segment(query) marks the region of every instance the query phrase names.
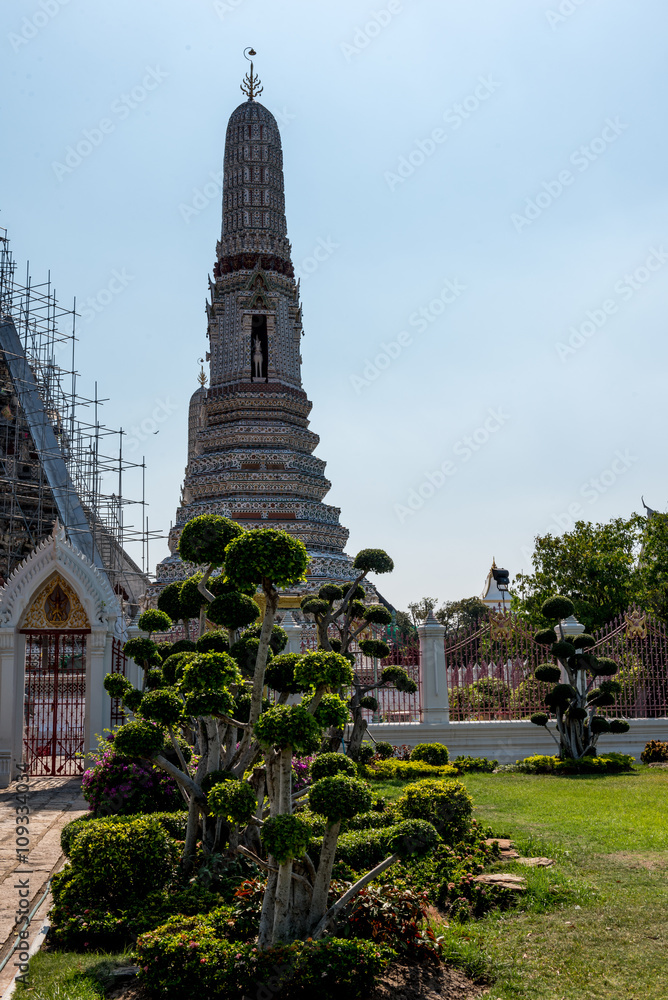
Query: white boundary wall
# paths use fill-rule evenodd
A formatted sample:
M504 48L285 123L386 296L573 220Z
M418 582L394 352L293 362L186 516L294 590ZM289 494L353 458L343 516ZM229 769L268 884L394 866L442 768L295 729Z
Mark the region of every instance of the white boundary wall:
M418 724L383 723L369 725L369 731L377 741L382 740L397 745L414 745L424 742L443 742L450 751L451 759L459 755L482 756L497 760L501 763L513 763L517 760L535 754L553 754L558 750L555 742L545 730L526 721L484 721L450 722L447 677L445 665L444 638L445 629L430 613L425 622L419 625L422 722ZM601 753L613 751L631 754L638 759L646 743L652 739L668 741L668 716L663 718L630 720L631 731L626 734L601 736L597 746Z

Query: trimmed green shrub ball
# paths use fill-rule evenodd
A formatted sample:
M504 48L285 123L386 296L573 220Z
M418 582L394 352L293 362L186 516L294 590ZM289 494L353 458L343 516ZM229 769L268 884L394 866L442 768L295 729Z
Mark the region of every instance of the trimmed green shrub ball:
M353 568L361 572L371 572L377 574L392 572L394 568L394 562L385 551L381 549L362 549L356 556L353 562Z
M221 566L225 560L225 551L229 543L243 534L244 530L235 522L219 515L205 514L196 517L187 522L181 533L178 550L182 559L197 566L206 565Z
M170 727L178 724L183 718L183 701L174 690L153 690L144 694L141 703L141 713L146 719L150 719L162 726Z
M596 664L590 668L591 672L596 676L613 676L618 672L619 668L617 663L612 658L604 656L596 658Z
M550 694L553 703L558 704L563 704L576 697L576 691L570 684L564 683L562 684L557 684Z
M203 792L208 795L209 791L216 785L225 781L237 781L238 779L229 771L217 769L206 774L201 783L200 786Z
M381 676L383 683L391 683L398 691L406 693L415 693L417 690L417 684L413 679L409 677L406 671L403 667L396 665L391 665L383 668Z
M544 645L550 645L557 641L557 635L554 629L549 628L538 631L534 636L534 641L539 644Z
M161 728L148 721L136 720L125 724L116 731L114 743L114 748L117 753L130 757L150 758L161 751L164 743L164 734Z
M247 824L255 813L257 806L256 794L247 781L233 781L220 782L214 785L208 793L207 800L211 814L239 824Z
M324 777L314 783L309 793L309 807L313 812L326 816L330 822L351 818L356 815L370 811L372 801L371 791L365 782L346 775L339 774L334 776Z
M417 761L422 761L437 766L449 763L449 752L447 747L440 743L423 743L415 746L411 751L410 756L410 760Z
M233 714L235 706L235 698L229 690L207 690L190 693L185 697L184 706L184 714L193 718L201 716L229 716Z
M114 698L122 698L133 686L129 679L121 674L115 673L106 675L103 682L103 686L109 695Z
M575 647L570 642L561 640L552 644L549 651L556 657L562 660L566 660L575 654Z
M586 649L594 646L596 641L594 637L586 633L581 634L570 638L571 642L576 649Z
M185 652L197 652L197 647L195 642L189 639L180 639L173 643L172 646L171 655L173 655Z
M154 667L145 672L145 688L150 691L157 690L166 686L166 682L162 670L156 667Z
M223 629L217 629L205 632L202 636L197 639L195 644L197 652L229 652L229 636L227 631Z
M148 609L141 614L137 623L140 630L150 633L168 631L172 626L172 619L166 612L156 609Z
M325 584L320 589L318 593L318 597L323 600L329 602L339 601L343 598L344 593L341 587L335 584Z
M367 639L359 642L359 648L365 656L380 659L386 658L390 653L390 647L382 640Z
M324 729L333 728L340 731L350 719L350 711L347 702L340 698L337 694L331 693L325 693L322 697L320 702L314 713L314 717L320 726ZM310 701L309 697L302 700L303 706L308 709Z
M231 592L216 596L207 609L207 617L216 624L224 626L229 629L240 629L252 625L260 615L260 609L257 603L250 597L238 592Z
M184 617L180 597L182 581L175 581L164 587L160 593L157 600L157 606L159 610L165 612L174 623Z
M392 614L385 606L378 604L374 605L368 605L364 613L364 617L367 622L378 625L389 625L392 621Z
M436 829L432 823L421 819L410 819L394 826L388 838L388 849L393 853L399 854L402 860L412 857L424 857L433 852L440 842L439 836Z
M545 713L534 713L530 718L531 723L538 726L545 727L549 720L549 716Z
M183 663L179 685L184 692L199 693L212 690L216 691L234 684L240 683L241 679L237 663L228 653L222 653L211 652L207 653L198 653L195 657L190 657Z
M376 743L376 754L382 758L380 759L388 759L394 756L394 746L390 743L386 741L380 741Z
M555 683L561 679L561 669L554 664L544 663L537 667L534 673L536 679L546 682Z
M622 719L617 718L609 720L609 731L614 734L622 734L627 733L630 729L630 723Z
M544 602L541 608L541 614L548 620L560 621L573 615L574 611L574 606L571 600L560 595L555 595Z
M470 831L472 818L473 801L462 782L455 779L443 780L425 779L406 786L403 796L397 801L397 813L405 819L421 819L431 822L447 844L458 843Z
M274 857L277 862L282 863L287 861L291 858L300 858L307 850L311 837L311 829L309 825L294 815L279 815L267 819L261 829L261 838L269 855Z
M150 663L156 660L161 661L157 644L150 639L142 637L137 637L128 640L124 645L123 650L127 657L131 658L139 665L143 667L145 662Z
M130 687L132 688L128 690L123 694L122 699L123 705L131 711L131 712L136 713L142 700L143 696L142 692L140 690Z
M265 581L272 581L276 587L290 587L303 581L310 558L302 541L284 531L267 528L248 531L231 541L227 548L225 556L225 569L228 580L242 591L251 584L260 585Z
M294 694L304 690L295 680L295 669L301 658L301 654L291 653L283 653L274 657L267 665L265 672L265 684L272 690Z
M607 719L601 716L595 716L591 719L590 726L590 731L594 734L602 734L610 731L610 725Z
M576 706L571 706L568 710L568 715L569 719L573 720L582 721L587 718L588 713L586 709L582 707Z
M281 748L292 746L295 752L304 754L313 753L319 748L322 733L321 728L315 718L301 705L281 705L266 709L254 725L254 734L260 744L266 747L276 747Z
M353 777L357 776L357 769L354 762L348 757L341 753L324 753L318 755L310 764L310 774L313 781L316 781L326 777L343 774Z
M356 758L358 762L364 765L369 763L375 754L375 750L374 746L368 743L363 743L359 748L357 752Z
M330 605L328 601L318 597L310 596L303 599L300 603L303 612L307 614L311 614L315 616L321 615L322 616L326 615L330 609Z
M353 672L350 662L342 654L320 650L304 654L295 668L295 681L306 689L310 687L316 688L325 686L331 689L336 689L350 685L353 679Z
M361 708L369 710L375 712L378 708L378 702L376 698L370 695L364 695L360 700L359 704Z

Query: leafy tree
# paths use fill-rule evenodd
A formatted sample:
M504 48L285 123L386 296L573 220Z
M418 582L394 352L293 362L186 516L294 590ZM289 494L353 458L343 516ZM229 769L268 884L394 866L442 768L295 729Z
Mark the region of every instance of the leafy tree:
M646 522L644 518L635 515L629 519L616 518L603 525L578 521L573 529L560 536L547 535L536 537L532 559L533 573L516 575L511 608L536 627L546 624L541 612L542 605L551 593L570 593L576 618L591 632L627 609L635 600L646 605L648 595L639 570L639 556ZM652 533L651 545L659 546L659 536L663 532Z
M426 619L430 611L434 611L438 602L438 598L424 597L418 601L413 602L408 605L409 612L414 626L417 627L420 623Z
M437 620L446 627L448 635L461 630L466 630L479 627L486 622L489 616L489 609L483 600L477 597L471 597L455 601L445 602L442 607L434 613Z
M556 684L544 699L555 718L557 734L548 729L558 746L561 758L579 759L586 755L596 756L596 746L601 733L628 733L629 723L621 719L608 719L598 714L598 708L613 705L623 686L612 677L618 670L618 664L606 657L597 657L588 651L596 642L592 636L584 633L566 639L560 622L574 613L573 601L558 595L550 598L541 605L541 616L555 626L540 630L535 636L536 642L549 646L553 662L539 665L534 672L538 680ZM530 719L535 725L547 728L550 717L549 713L535 713Z

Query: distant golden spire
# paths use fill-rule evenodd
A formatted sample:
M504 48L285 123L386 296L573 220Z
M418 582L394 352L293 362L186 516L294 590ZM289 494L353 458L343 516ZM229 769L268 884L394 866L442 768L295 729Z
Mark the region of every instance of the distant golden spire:
M203 389L207 383L207 376L204 370L203 363L203 359L198 359L202 363L200 372L198 376L198 382Z
M250 62L250 73L245 74L243 82L240 86L241 91L248 96L248 99L252 101L257 96L263 92L263 88L260 82L259 76L254 73L253 63L250 57L256 55L256 51L251 47L247 47L244 51L244 55Z

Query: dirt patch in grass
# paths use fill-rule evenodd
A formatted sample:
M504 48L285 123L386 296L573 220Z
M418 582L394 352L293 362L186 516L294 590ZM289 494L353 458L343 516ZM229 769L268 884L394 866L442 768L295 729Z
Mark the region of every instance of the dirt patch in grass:
M618 852L611 854L605 856L613 865L618 863L621 867L630 868L641 868L649 871L656 870L664 870L668 868L668 853L664 851L656 853L648 852L639 853L623 852Z
M394 963L380 979L367 1000L473 1000L488 992L488 988L476 984L457 970L446 966L427 965L407 965Z

